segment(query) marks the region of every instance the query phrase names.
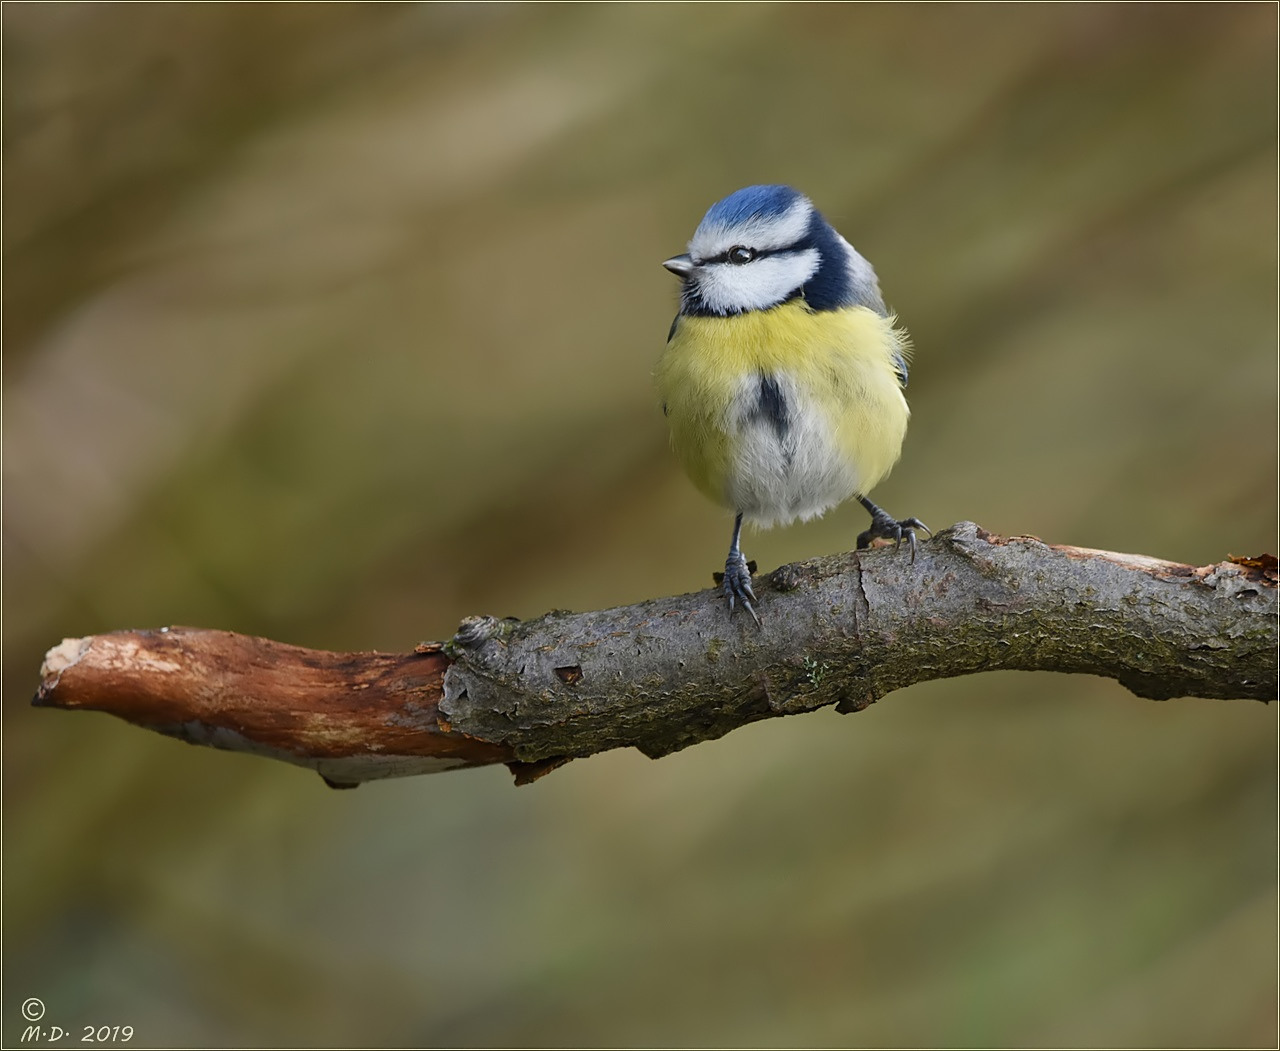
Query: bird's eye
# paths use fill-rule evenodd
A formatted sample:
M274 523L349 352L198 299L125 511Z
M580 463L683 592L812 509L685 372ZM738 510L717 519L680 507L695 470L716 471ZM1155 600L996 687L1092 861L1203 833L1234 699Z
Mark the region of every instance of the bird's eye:
M736 265L740 265L748 263L756 258L757 253L754 249L739 245L732 247L727 251L726 256L729 262Z

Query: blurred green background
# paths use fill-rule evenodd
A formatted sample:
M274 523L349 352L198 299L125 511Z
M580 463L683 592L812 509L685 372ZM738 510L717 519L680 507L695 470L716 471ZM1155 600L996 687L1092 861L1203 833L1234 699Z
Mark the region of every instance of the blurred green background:
M874 497L894 513L1202 564L1276 548L1276 12L1274 6L550 5L9 5L4 17L4 1044L17 1043L24 997L46 1001L45 1025L132 1024L142 1046L634 1044L1276 1046L1276 718L1274 706L1186 700L1152 704L1095 678L1003 673L918 686L849 719L829 711L753 726L656 763L625 751L581 761L519 791L500 767L330 792L308 771L189 747L99 716L30 710L41 654L64 636L175 623L227 628L317 647L398 649L449 636L463 615L593 608L704 587L723 558L730 517L695 494L670 455L650 376L676 303L676 282L661 269L714 199L753 181L797 184L870 259L917 346L904 459ZM857 506L746 541L762 568L850 546L866 518Z

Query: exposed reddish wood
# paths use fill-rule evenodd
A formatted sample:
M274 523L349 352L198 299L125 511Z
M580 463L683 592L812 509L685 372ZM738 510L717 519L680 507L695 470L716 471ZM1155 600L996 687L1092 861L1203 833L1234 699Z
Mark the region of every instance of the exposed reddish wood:
M263 752L317 769L335 784L375 778L380 768L403 773L406 760L429 760L423 770L506 762L514 758L507 748L456 733L441 724L439 709L444 673L451 659L437 647L423 647L411 654L347 653L314 650L225 631L177 627L155 630L127 631L66 641L47 655L35 705L106 711L121 718L196 743Z

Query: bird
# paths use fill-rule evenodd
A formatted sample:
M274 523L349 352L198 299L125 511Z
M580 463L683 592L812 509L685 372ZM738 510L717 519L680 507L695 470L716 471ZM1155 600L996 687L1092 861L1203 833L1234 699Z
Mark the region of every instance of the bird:
M871 515L871 525L856 538L857 549L866 549L874 539L907 540L914 562L917 530L933 535L917 517L895 519L866 496L898 460L910 415L904 392L908 379L909 336L883 301L875 270L796 188L773 184L742 187L711 206L682 253L661 263L681 280L679 307L654 374L675 453L696 488L736 514L721 584L731 617L738 603L760 624L750 565L740 549L743 521L764 528L812 518L854 496Z

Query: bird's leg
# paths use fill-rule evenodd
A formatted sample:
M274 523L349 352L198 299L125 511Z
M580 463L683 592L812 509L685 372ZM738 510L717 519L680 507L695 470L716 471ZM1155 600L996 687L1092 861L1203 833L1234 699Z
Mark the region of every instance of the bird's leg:
M740 549L740 537L743 515L740 511L736 517L723 580L723 588L728 604L729 611L732 615L736 602L740 602L759 626L761 621L752 604L757 601L751 586L751 575L747 562Z
M879 538L895 541L895 547L900 547L904 537L908 540L913 563L916 555L916 529L922 529L932 537L932 531L918 518L912 517L901 520L895 520L882 509L865 497L858 497L859 501L872 516L872 525L858 536L856 545L859 550L868 548L872 540Z

